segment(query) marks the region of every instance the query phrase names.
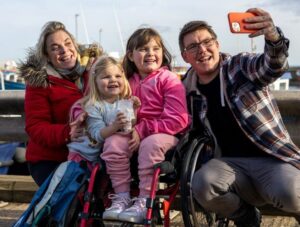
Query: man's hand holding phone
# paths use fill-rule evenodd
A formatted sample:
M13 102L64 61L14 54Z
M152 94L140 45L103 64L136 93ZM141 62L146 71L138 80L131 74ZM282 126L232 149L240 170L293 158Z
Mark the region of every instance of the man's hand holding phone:
M256 37L262 35L264 35L266 39L272 42L277 42L280 38L280 36L277 30L269 13L261 9L257 8L252 8L247 10L247 12L241 13L229 13L228 16L230 28L232 32L237 33L250 33L249 36L251 38Z

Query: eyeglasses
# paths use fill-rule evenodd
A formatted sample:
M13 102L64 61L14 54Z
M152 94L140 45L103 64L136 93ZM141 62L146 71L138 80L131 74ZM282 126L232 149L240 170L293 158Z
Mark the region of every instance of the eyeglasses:
M197 43L193 43L184 48L184 51L186 51L190 53L196 53L198 50L200 46L207 48L213 45L215 41L215 38L208 38L210 39L206 39L201 42Z

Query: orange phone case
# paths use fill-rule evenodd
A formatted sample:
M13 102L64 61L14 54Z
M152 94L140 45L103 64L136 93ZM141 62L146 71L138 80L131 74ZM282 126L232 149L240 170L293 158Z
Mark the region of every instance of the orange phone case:
M231 12L227 14L229 15L228 16L229 26L232 33L252 33L256 31L257 30L249 30L244 28L245 23L244 22L243 20L246 18L252 17L256 16L252 13L246 12Z

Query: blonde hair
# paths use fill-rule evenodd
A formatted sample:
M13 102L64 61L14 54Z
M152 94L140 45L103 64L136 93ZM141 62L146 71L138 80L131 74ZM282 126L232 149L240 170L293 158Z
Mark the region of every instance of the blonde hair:
M38 42L36 45L36 52L38 59L40 59L42 61L47 62L48 55L47 50L46 42L48 37L52 34L56 33L58 31L62 31L66 33L69 36L73 43L78 53L78 50L79 52L77 41L76 43L75 39L72 34L68 31L63 23L56 21L51 21L49 22L48 22L43 26L42 31L38 40Z
M103 97L101 93L97 87L96 81L97 77L104 73L106 73L107 68L110 66L116 66L121 70L123 79L124 79L124 88L122 92L120 93L119 98L120 99L126 98L130 98L131 94L131 91L130 86L128 80L127 80L123 69L121 63L112 57L108 56L102 56L98 58L97 58L92 67L90 71L89 80L89 89L86 96L85 100L83 102L85 107L90 106L88 105L93 105L97 102L103 100Z
M135 63L130 60L129 58L129 54L133 52L136 49L145 45L152 39L156 41L158 45L160 45L163 51L163 53L162 66L166 66L170 71L171 69L171 65L172 57L168 50L167 50L161 37L157 31L152 28L140 28L135 31L130 37L127 43L126 50L126 54L124 57L123 62L123 66L125 73L127 77L128 78L132 77L135 72L138 73L137 67L136 67Z

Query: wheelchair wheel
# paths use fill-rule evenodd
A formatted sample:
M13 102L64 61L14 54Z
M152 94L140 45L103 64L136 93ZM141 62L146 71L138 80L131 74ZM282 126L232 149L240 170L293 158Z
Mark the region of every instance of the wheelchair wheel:
M180 189L181 199L181 205L182 213L184 224L187 227L217 226L215 214L209 213L204 210L195 200L192 195L192 182L193 176L195 171L201 167L201 163L200 156L201 158L201 153L205 151L207 139L203 138L195 138L186 149L186 153L183 162L182 166L180 179L181 185Z
M82 185L80 189L78 191L76 196L71 203L65 216L64 226L69 227L74 227L81 226L81 222L82 218L81 216L84 209L85 197L88 190L89 182L91 181L86 181L86 183ZM94 185L93 193L89 196L91 196L88 221L86 226L93 227L104 227L104 225L101 219L103 210L104 210L103 203L102 199L101 199L97 193L98 191L98 187L101 187L96 184L97 185ZM102 177L102 175L98 173L97 173L95 177L96 177L96 182L101 182L100 177Z
M76 196L71 203L65 216L65 220L64 221L65 225L64 226L70 227L74 227L79 226L79 219L80 221L79 215L80 213L83 209L83 202L84 192L86 191L87 185L88 184L85 184L81 186L81 187L78 191L77 195Z

